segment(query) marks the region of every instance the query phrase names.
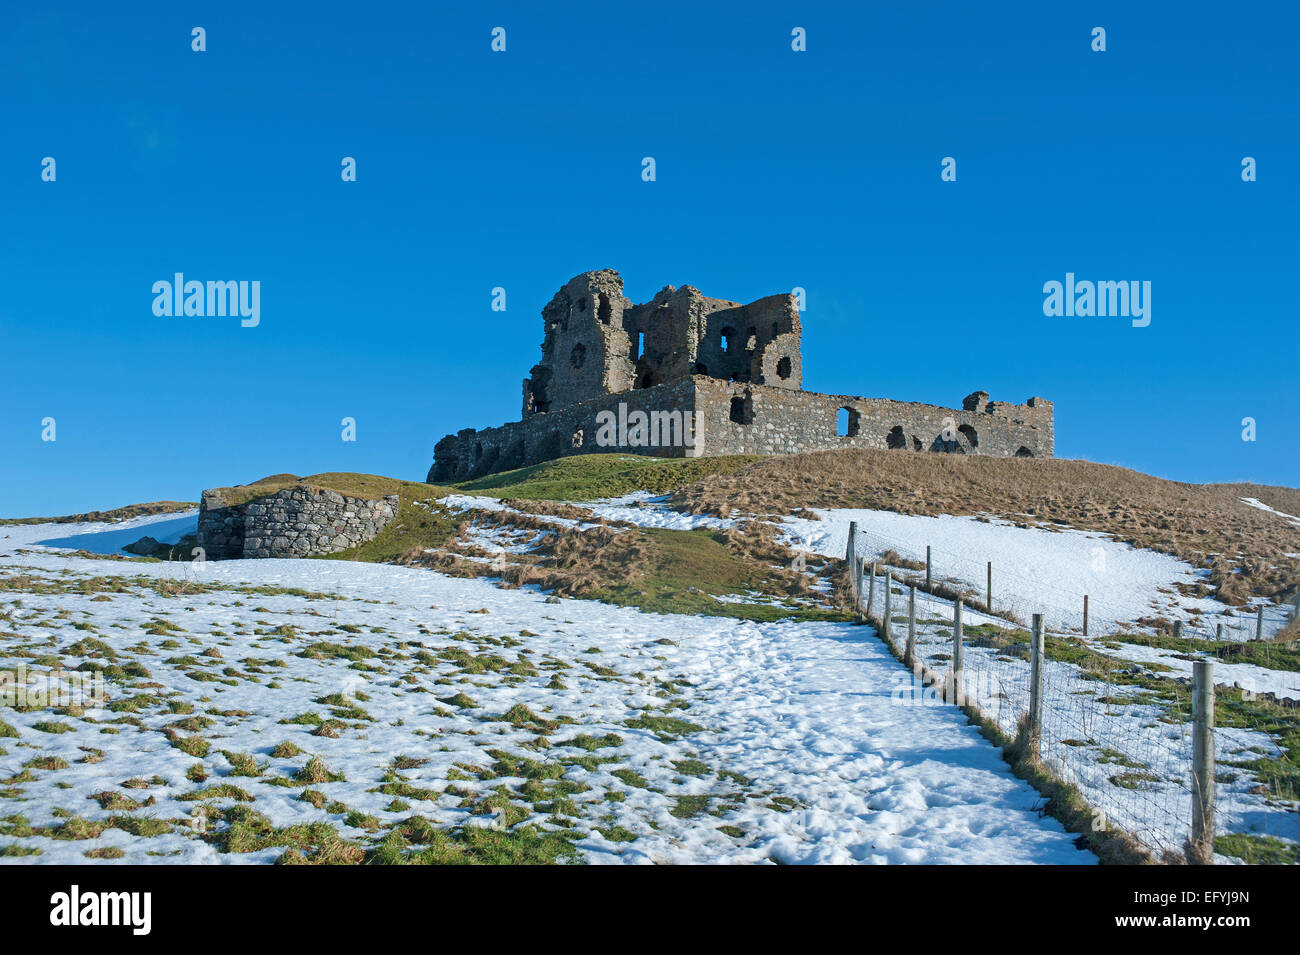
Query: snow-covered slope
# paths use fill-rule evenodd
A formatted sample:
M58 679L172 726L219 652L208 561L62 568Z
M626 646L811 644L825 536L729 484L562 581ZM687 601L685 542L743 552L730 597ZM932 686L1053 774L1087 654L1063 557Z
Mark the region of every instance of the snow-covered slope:
M1007 521L960 516L930 517L875 510L843 509L815 510L821 520L797 516L787 517L782 525L787 541L793 548L832 557L844 556L850 522L856 522L864 536L861 551L866 554L892 549L906 559L924 561L929 544L936 576L962 582L982 595L985 591L987 562L993 562L995 607L1004 606L1027 618L1030 613L1043 612L1050 628L1081 629L1083 621L1083 596L1089 595L1090 634L1097 635L1128 628L1143 616L1196 621L1198 628L1211 633L1222 622L1229 635L1240 639L1255 636L1253 619L1211 598L1184 596L1177 590L1204 581L1205 573L1170 555L1133 547L1104 534L1067 529L1019 527ZM1264 636L1270 636L1287 621L1283 608L1270 608L1265 617Z
M501 808L485 815L481 798L502 785L515 795L510 802L530 821L554 828L553 812L583 836L575 844L589 862L1095 862L1055 820L1039 815L1042 796L1012 776L996 751L951 707L901 708L891 696L901 669L868 628L824 623L754 624L725 618L645 614L588 601L545 602L543 595L422 570L320 559L210 562L204 566L78 559L29 543L55 536L78 536L94 528L20 528L0 542L0 575L27 575L21 608L6 600L0 666L32 662L16 653L33 648L44 655L90 636L148 671L148 678L109 684L117 702L140 696L138 707L53 716L48 711L0 711L20 735L1 741L0 775L22 791L14 806L36 830L64 826L68 813L101 822L114 815L89 797L112 790L149 806L116 814L166 821L165 833L143 837L112 827L89 839L0 835L0 846L39 848L42 854L2 860L84 862L87 849L118 848L122 862L271 861L281 848L225 855L203 838L195 807L205 802L182 798L223 783L239 787L274 826L327 820L344 838L367 845L413 812L441 826L508 824ZM533 759L559 778L573 804L529 803L512 759ZM293 782L311 753L343 778L319 783ZM202 738L212 749L200 759L174 746L170 736ZM318 721L340 713L337 739L311 733ZM240 755L250 755L259 775L235 775ZM186 771L201 762L210 776L203 784L186 780ZM279 742L292 742L302 753L292 757L271 756ZM306 787L326 796L321 809L299 797ZM234 803L216 795L203 819Z

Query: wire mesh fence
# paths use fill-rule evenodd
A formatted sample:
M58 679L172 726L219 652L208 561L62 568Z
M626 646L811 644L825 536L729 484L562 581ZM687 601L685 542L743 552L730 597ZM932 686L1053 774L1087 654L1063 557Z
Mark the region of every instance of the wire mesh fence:
M884 636L912 667L911 684L899 697L912 704L970 704L1009 738L1021 738L1032 727L1039 760L1060 780L1074 787L1092 809L1095 830L1121 829L1158 857L1184 853L1191 839L1194 795L1192 660L1184 653L1177 668L1152 657L1138 663L1141 636L1119 609L1089 595L1086 610L1082 596L1040 581L993 573L991 568L926 546L927 561L901 556L899 544L857 530L850 532L850 552L858 557L851 568L862 610L880 625ZM1225 774L1215 789L1219 828L1246 828L1264 800L1249 774ZM1248 639L1275 634L1292 619L1288 609L1273 606L1254 612L1235 638ZM1248 734L1222 730L1214 740L1220 761L1229 761L1253 743ZM1175 648L1224 636L1219 630L1182 623L1173 637ZM1035 615L1042 627L1041 666L1032 667ZM1031 705L1038 717L1029 721Z

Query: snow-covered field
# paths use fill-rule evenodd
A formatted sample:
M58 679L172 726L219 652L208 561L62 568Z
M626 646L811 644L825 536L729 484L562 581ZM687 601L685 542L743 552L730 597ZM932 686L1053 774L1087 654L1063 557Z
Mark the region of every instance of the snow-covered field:
M1094 635L1127 629L1144 616L1194 622L1203 633L1213 633L1220 622L1234 639L1254 638L1254 619L1213 599L1183 596L1177 587L1200 583L1207 574L1172 556L1134 547L1104 534L1074 530L1019 527L1008 521L961 516L922 516L875 510L815 509L821 520L791 516L781 526L790 547L835 558L844 556L850 522L858 522L863 555L891 548L905 559L924 561L929 544L935 575L985 592L987 562L994 563L994 606L1010 608L1023 618L1036 611L1044 614L1049 629L1082 629L1084 595L1089 595L1089 632ZM1286 623L1286 608L1270 607L1265 616L1264 636L1269 637Z
M367 848L401 831L418 840L413 814L448 833L476 825L516 834L533 822L548 832L568 832L581 858L593 862L1095 862L1054 819L1040 815L1042 796L1011 775L998 753L951 707L901 707L894 692L902 669L868 628L822 623L751 623L728 618L645 614L589 601L545 602L544 595L418 569L325 560L231 561L192 565L72 557L33 542L66 538L84 550L97 530L139 537L174 515L121 525L0 527L0 667L33 672L79 666L110 671L107 708L0 708L14 735L0 738L0 860L89 862L88 852L125 862L272 862L287 844L320 843L323 823L344 840Z
M86 713L0 710L19 736L0 741L0 853L41 849L36 861L81 861L102 848L124 861L272 861L290 838L249 845L222 836L232 805L254 810L278 833L324 822L347 843L372 848L419 816L452 834L470 827L568 832L579 857L589 862L1091 862L1055 821L1038 815L1043 797L1011 776L999 755L954 709L918 687L868 628L826 623L754 623L723 617L654 615L461 579L426 570L323 560L233 561L191 565L69 557L64 547L109 555L145 534L172 543L195 526L193 512L108 525L0 526L0 667L139 665L110 685L111 707ZM1069 608L1090 593L1092 645L1118 668L1187 680L1191 664L1172 651L1107 640L1142 616L1242 622L1217 601L1178 594L1199 572L1178 560L1084 532L1017 527L1007 522L836 509L779 525L795 550L842 557L850 521L858 521L864 554L891 549L918 560L932 544L937 576L982 590L986 559L995 563L995 604L1047 613L1051 632L1069 632L1083 623ZM1188 820L1189 724L1136 684L1100 685L1073 664L1047 661L1043 755L1113 823L1157 847L1180 847ZM1012 736L1028 701L1027 665L1016 654L975 640L964 648L967 685L981 710ZM1220 779L1220 829L1299 840L1296 806L1266 796L1251 773L1232 771ZM724 528L737 522L673 512L663 497L640 493L582 505L596 518L671 529ZM951 653L951 601L922 596L917 651L929 669L944 673ZM1296 672L1220 662L1215 682L1300 699ZM474 521L466 542L496 556L527 552L548 532ZM1264 732L1228 727L1215 733L1221 766L1280 753ZM494 499L455 494L441 503L466 513L512 510ZM313 755L339 779L322 782L307 766ZM966 626L1006 623L967 608ZM544 524L590 526L570 518L528 515ZM765 602L757 593L718 601Z

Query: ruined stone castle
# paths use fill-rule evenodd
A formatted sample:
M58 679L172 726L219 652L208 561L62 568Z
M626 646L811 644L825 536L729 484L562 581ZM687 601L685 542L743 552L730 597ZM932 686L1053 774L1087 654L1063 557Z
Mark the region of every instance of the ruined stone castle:
M428 482L445 484L580 453L626 452L665 457L711 456L742 453L773 454L856 447L1002 456L1052 457L1054 449L1052 402L1037 397L1019 405L993 401L981 390L966 396L960 409L881 399L802 391L801 322L794 294L771 295L746 305L705 296L693 286L665 287L648 303L634 304L624 297L622 279L615 270L586 272L570 280L545 307L542 358L523 382L522 420L483 430L466 429L438 440Z

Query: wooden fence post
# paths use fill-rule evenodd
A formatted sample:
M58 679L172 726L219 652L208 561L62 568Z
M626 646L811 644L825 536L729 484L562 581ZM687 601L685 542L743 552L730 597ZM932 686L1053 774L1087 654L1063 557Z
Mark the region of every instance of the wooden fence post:
M1218 623L1216 630L1216 641L1222 642L1224 638L1223 633L1224 626L1222 623Z
M931 545L926 545L926 570L925 587L928 592L932 588L932 574Z
M953 683L953 698L958 706L963 705L962 680L962 600L957 599L954 604L953 637L952 667Z
M855 607L860 606L860 576L859 567L860 561L857 551L858 527L857 522L850 522L848 531L845 558L849 572L850 580L850 589L855 603Z
M1029 720L1028 729L1028 744L1031 758L1036 759L1040 756L1042 712L1042 676L1045 651L1044 641L1043 614L1032 614L1032 623L1030 655L1031 659Z
M1179 620L1174 622L1174 631L1173 635L1175 639L1181 639L1183 635L1183 622Z
M1083 628L1082 632L1084 637L1089 636L1089 597L1085 594L1083 598Z
M986 609L991 613L993 609L993 602L992 598L993 588L993 566L990 560L987 565Z
M1192 863L1213 864L1215 783L1214 738L1214 697L1213 664L1211 660L1196 660L1193 665L1192 814L1191 843L1188 854Z
M915 651L916 633L916 585L912 584L909 589L907 642L904 657L904 663L915 671L919 673L919 664L916 659Z
M867 612L867 616L870 617L873 611L875 591L875 582L877 567L876 562L872 561L870 567L870 578L868 584Z
M892 580L892 572L886 571L884 579L883 622L884 635L886 640L892 643L891 602Z
M1258 641L1262 640L1263 636L1264 609L1262 605L1257 609L1256 630L1256 640Z
M865 620L866 616L864 610L864 584L866 563L865 559L859 557L855 561L856 580L855 587L856 598L855 599L855 609L858 616L859 620Z

